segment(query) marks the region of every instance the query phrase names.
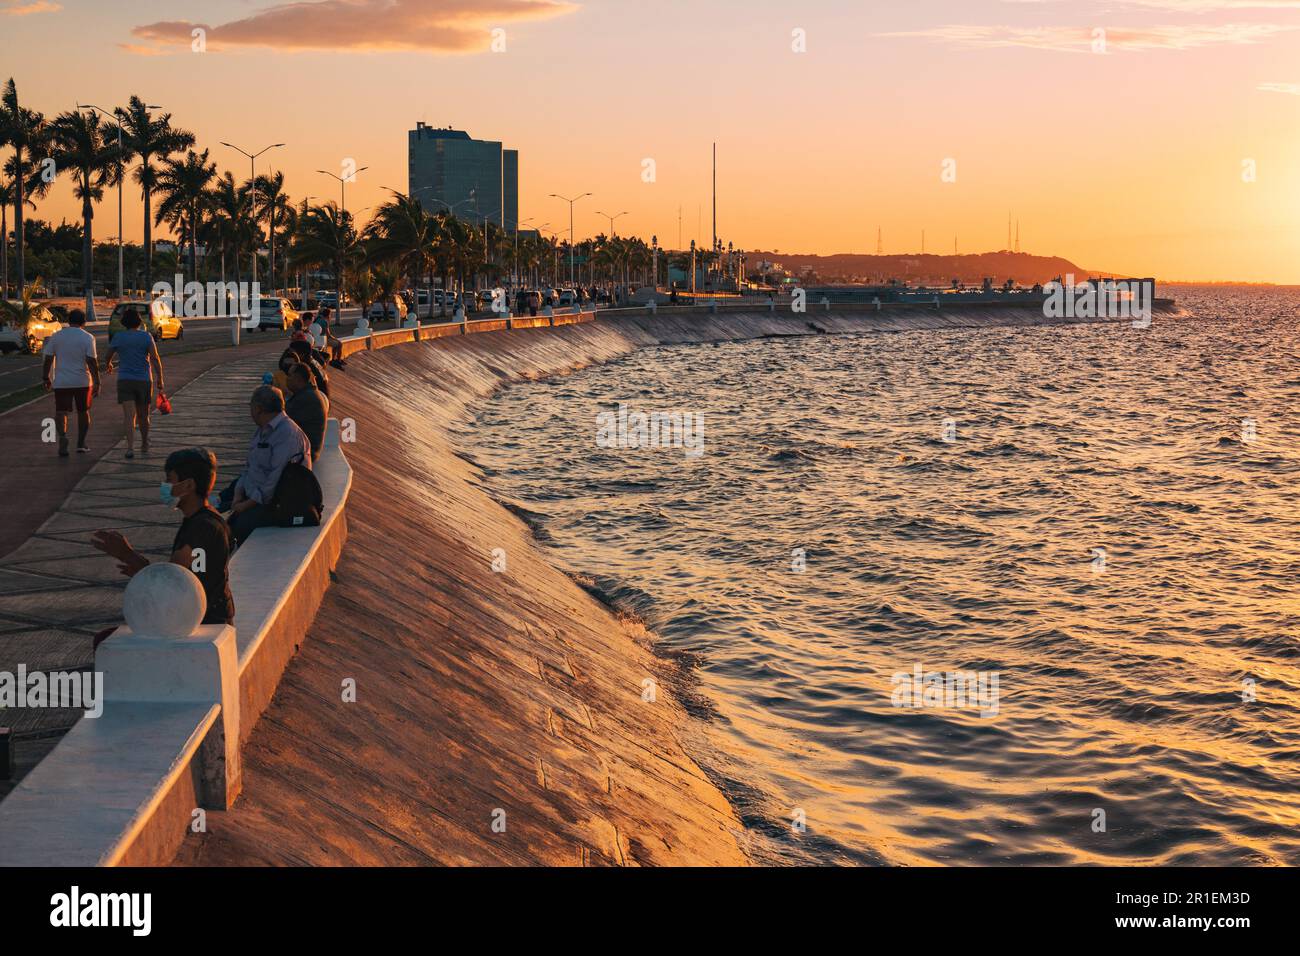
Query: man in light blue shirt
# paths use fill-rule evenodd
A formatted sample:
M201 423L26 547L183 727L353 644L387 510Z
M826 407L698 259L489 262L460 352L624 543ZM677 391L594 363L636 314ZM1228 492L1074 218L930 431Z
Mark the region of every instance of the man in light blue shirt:
M310 443L306 435L284 412L284 397L277 387L263 385L254 390L250 403L250 416L257 427L251 439L246 469L235 484L230 526L237 542L242 544L255 529L275 524L270 505L285 466L296 459L310 470L312 464Z

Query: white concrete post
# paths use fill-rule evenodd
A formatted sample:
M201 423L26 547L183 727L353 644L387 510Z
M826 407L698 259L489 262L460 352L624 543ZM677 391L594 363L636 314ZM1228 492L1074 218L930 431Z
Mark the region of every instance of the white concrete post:
M123 608L126 623L97 649L94 667L104 675L105 709L111 708L114 701L160 703L219 703L222 714L200 747L202 791L199 795L204 808L228 810L241 790L242 778L239 748L239 694L237 649L233 625L200 625L207 608L204 593L198 579L189 569L170 563L153 563L134 575L125 590Z

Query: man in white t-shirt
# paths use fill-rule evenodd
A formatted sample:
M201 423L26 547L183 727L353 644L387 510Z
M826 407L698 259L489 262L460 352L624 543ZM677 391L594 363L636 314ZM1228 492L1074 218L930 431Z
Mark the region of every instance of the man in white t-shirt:
M75 407L78 424L77 452L87 453L86 440L91 421L90 412L92 401L101 392L95 337L84 329L85 315L81 310L73 309L68 316L69 324L46 339L44 345L43 383L46 390L54 392L56 411L55 419L58 436L58 453L60 457L68 457L68 417Z

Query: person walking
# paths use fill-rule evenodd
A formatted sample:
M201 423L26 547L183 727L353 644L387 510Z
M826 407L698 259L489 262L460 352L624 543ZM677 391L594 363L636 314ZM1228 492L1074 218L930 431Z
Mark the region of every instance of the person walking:
M112 337L106 362L111 366L114 358L118 358L117 400L122 409L126 446L125 458L134 459L134 437L138 426L141 438L141 454L148 454L150 447L150 417L154 399L153 387L155 376L159 395L165 392L163 367L152 335L141 329L141 320L137 311L129 308L123 316L122 322L124 329Z
M93 400L100 394L100 377L94 336L84 329L85 317L83 310L75 309L68 313L68 325L46 339L43 348L43 383L45 390L54 392L59 457L68 457L68 419L75 408L78 432L76 449L78 453L87 453L86 441L91 421L90 411Z

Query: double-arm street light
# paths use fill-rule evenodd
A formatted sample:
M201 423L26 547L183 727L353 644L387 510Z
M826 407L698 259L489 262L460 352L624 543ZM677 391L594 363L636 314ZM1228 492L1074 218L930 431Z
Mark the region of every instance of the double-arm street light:
M258 229L257 224L258 220L256 203L257 197L257 188L255 170L255 159L271 149L283 147L283 143L273 144L255 153L250 153L235 145L222 141L221 145L234 149L250 159L250 184L252 191L252 206L251 210L254 228L254 247L252 251L252 283L257 284L258 243L257 238Z
M111 116L117 125L118 167L118 269L117 295L120 299L124 297L123 215L123 190L124 172L122 112L120 107L110 112L92 104L78 104L78 109L90 109L107 117ZM149 104L146 109L159 109L160 107Z
M346 213L345 189L347 182L355 178L357 174L368 169L368 166L363 166L353 172L350 176L342 177L325 170L317 170L317 172L331 177L340 183L340 208L342 213Z
M607 218L610 222L610 228L611 236L616 238L617 234L616 229L614 224L616 219L629 213L626 211L612 215L597 211L597 215Z
M569 203L570 221L570 282L571 286L576 285L574 269L574 257L575 253L574 244L573 211L574 204L581 199L593 195L589 191L571 199L557 194L550 194L550 198L557 198Z

